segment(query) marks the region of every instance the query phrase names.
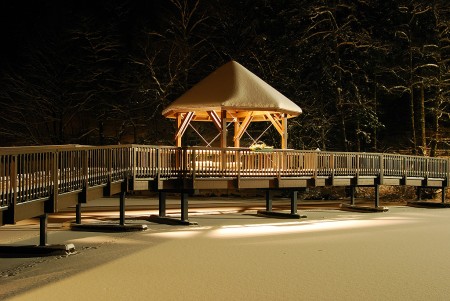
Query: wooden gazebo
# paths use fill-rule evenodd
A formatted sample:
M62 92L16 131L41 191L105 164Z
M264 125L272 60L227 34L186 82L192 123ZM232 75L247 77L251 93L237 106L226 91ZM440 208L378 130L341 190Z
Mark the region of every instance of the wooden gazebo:
M166 118L177 118L176 146L181 146L181 139L189 124L193 121L213 122L220 134L220 146L223 148L227 147L227 123L234 122L234 147L240 147L240 140L251 122L267 121L272 123L281 136L281 149L287 148L287 120L302 113L301 108L247 69L235 61L230 61L209 75L164 109L162 113Z

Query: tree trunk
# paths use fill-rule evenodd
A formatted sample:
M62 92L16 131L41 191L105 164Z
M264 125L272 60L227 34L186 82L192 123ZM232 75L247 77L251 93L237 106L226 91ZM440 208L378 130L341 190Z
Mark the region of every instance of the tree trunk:
M419 104L419 114L420 138L420 154L425 156L427 153L426 133L425 108L425 103L424 88L424 84L422 83L420 87L421 89L420 99Z
M326 151L324 150L328 149L326 147L326 137L324 127L321 127L321 134L322 150Z
M345 118L346 112L344 112L344 103L342 97L342 93L343 89L342 84L342 71L341 60L339 50L338 31L339 29L337 23L334 23L333 39L335 51L335 63L337 66L337 82L336 93L337 91L336 100L336 108L340 118L341 134L342 143L343 151L348 151L348 142L346 132L346 120ZM336 18L336 7L337 5L335 1L333 1L333 20L337 19Z
M375 81L374 98L374 111L378 116L378 114L377 107L378 109L377 100L377 85L376 78L375 76ZM377 127L376 125L373 129L373 147L374 151L377 151Z
M356 139L357 147L356 151L359 152L361 151L361 140L359 132L360 134L360 123L359 119L356 123Z
M414 82L413 60L412 38L412 33L410 28L409 35L409 57L410 71L409 69L410 75L410 83L409 81L410 87L410 120L411 124L412 140L412 144L413 154L417 154L417 142L416 135L415 116L415 112L414 91L414 87L413 80Z
M416 130L415 125L415 118L414 99L414 89L412 85L411 84L410 91L410 120L412 139L412 150L413 154L416 154L417 152Z
M104 127L104 123L103 121L99 121L99 126L98 124L99 130L99 145L105 145L105 138Z

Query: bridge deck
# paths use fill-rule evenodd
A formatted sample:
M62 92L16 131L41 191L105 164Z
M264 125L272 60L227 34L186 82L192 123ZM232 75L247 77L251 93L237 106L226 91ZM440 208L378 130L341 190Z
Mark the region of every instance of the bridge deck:
M192 147L182 148L162 146L129 145L94 147L69 145L61 146L0 148L0 225L11 223L24 219L54 212L104 196L132 190L147 190L160 191L164 190L185 191L207 189L247 189L251 188L272 189L295 189L303 187L342 186L407 185L422 187L446 187L450 172L448 159L376 153L355 153L289 150L253 151L242 148L208 148Z

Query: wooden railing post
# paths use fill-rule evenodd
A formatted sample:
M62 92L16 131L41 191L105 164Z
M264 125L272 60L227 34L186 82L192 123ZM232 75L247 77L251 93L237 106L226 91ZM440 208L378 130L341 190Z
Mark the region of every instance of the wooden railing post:
M334 183L335 171L336 167L336 163L335 161L336 157L332 152L330 155L330 163L331 179L332 183Z
M312 163L313 172L313 176L314 180L316 186L317 185L318 171L319 154L316 152L314 152L314 154L313 158L315 159Z
M356 184L358 184L360 171L360 155L358 154L356 154L356 165L355 180Z
M445 173L446 177L445 181L446 185L444 186L448 186L449 185L450 177L450 158L446 160L446 169Z
M11 158L9 166L10 185L11 184L10 188L10 192L12 192L12 193L9 204L8 205L8 217L6 221L7 223L11 224L15 224L16 222L16 211L18 196L18 155L12 155Z
M56 150L52 152L53 157L52 160L52 165L53 165L51 170L52 174L53 188L51 199L52 203L51 205L56 213L57 209L58 211L58 205L59 185L59 174L58 176L59 168L59 152L60 151Z
M275 152L275 156L277 156L277 161L276 165L277 177L279 179L281 178L281 174L285 169L285 160L284 155L285 157L285 151L281 151L276 153Z
M406 184L407 175L408 177L407 170L407 163L406 156L403 156L403 177Z
M196 175L196 150L194 149L193 148L190 161L192 172L192 177L193 181L195 181Z
M106 159L107 161L105 165L106 165L108 170L107 171L107 177L108 185L111 185L112 179L112 163L113 153L114 149L112 148L108 148L106 154L107 152L107 157Z
M157 147L156 150L156 174L156 178L158 185L161 177L161 151L160 147Z
M237 187L239 188L240 181L241 177L241 166L243 167L244 165L242 161L241 150L237 150L236 166L237 168Z
M130 154L131 156L131 164L132 172L131 170L132 176L134 182L136 178L137 168L137 156L138 148L133 146L132 151Z
M385 155L381 154L379 156L379 162L380 160L379 164L380 168L379 175L379 184L383 184L384 180L384 156Z
M182 151L183 155L182 160L183 158L183 178L186 178L189 174L190 172L188 167L189 167L188 161L189 157L188 152L188 148L186 147L184 147Z
M226 152L226 148L222 148L221 151L221 159L219 165L220 170L222 175L223 175L227 166Z
M84 203L86 203L88 198L87 193L88 195L89 179L89 152L88 150L84 150L83 153L83 178L84 176L83 183L83 192L81 197L81 201L80 199L79 202Z

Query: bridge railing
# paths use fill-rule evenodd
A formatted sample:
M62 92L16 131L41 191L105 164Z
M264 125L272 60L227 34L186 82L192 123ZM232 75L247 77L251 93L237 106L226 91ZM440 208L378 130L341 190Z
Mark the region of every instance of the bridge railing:
M123 180L130 172L131 150L130 146L116 146L94 147L69 145L69 146L28 147L16 148L0 148L0 208L6 208L10 206L48 198L61 194L80 191L86 188L104 185L110 182Z
M31 150L25 150L22 152L0 153L0 186L1 190L0 207L7 207L12 201L17 204L26 202L30 200L38 199L48 197L52 192L53 183L55 178L53 168L55 154L48 150L33 151Z
M161 173L171 176L206 177L229 176L252 177L266 177L283 176L287 177L340 176L350 177L359 176L379 177L383 176L396 177L447 178L448 172L448 160L443 158L434 158L393 154L369 153L355 153L316 151L284 150L253 151L241 148L229 148L225 150L218 148L203 148L199 147L172 149L172 156L167 155L168 150L159 150L156 146L152 151L166 153L161 157L166 158L161 167ZM158 167L154 170L157 174Z
M392 154L383 154L384 175L389 176L405 177L438 178L447 178L448 168L448 159L414 156Z
M181 176L186 169L187 171L187 152L180 148L167 146L136 145L132 145L130 151L132 155L131 160L131 170L133 178L138 179L172 178Z
M379 177L407 177L447 179L449 172L449 159L401 155L397 154L329 152L324 151L282 150L268 150L254 151L244 148L227 148L185 147L181 148L165 146L131 145L105 146L100 147L68 145L60 146L10 148L0 148L0 212L12 206L29 203L36 200L49 199L53 196L84 190L90 187L99 187L115 181L122 181L129 176L136 180L183 178L240 177Z

